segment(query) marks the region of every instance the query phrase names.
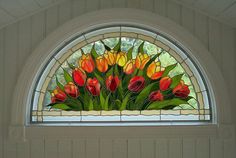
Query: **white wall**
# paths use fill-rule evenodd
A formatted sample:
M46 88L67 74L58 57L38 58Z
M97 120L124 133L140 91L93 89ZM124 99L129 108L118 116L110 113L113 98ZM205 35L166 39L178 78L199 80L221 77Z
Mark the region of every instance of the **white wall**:
M1 129L0 146L0 158L13 158L17 157L21 158L63 157L70 158L79 157L94 158L98 157L103 158L110 157L121 158L125 157L162 158L177 158L181 157L188 158L193 157L200 158L223 158L233 157L233 153L234 149L233 144L235 139L232 134L216 137L202 134L197 136L192 135L184 136L160 136L156 137L150 136L140 136L132 138L127 137L117 138L100 138L96 137L79 139L75 139L67 138L63 139L53 138L43 138L31 139L24 142L9 141L7 138L7 131L10 119L11 109L11 104L12 96L17 79L27 58L42 40L55 29L71 19L87 12L105 8L112 8L127 7L143 9L166 17L172 20L186 29L201 41L204 46L211 52L220 69L224 76L230 93L232 109L223 109L234 116L236 111L234 100L234 91L236 75L235 72L236 66L235 62L236 56L236 31L233 29L206 16L167 0L115 0L111 1L107 0L73 0L65 2L29 17L0 30L0 88L1 86L0 95L0 118ZM231 125L232 122L236 123L236 117L231 118L229 113L229 117L224 118L225 125Z

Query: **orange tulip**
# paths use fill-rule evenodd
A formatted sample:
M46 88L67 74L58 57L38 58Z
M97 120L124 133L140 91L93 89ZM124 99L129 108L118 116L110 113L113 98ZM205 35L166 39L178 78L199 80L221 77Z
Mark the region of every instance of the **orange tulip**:
M82 54L82 55L78 62L79 66L84 70L89 73L93 72L93 71L95 67L94 61L93 60L90 54Z
M162 68L160 62L153 62L148 66L147 71L147 76L152 79L155 80L160 78L164 72L164 70L163 72L164 68Z
M117 64L122 67L126 64L127 60L127 54L124 52L120 52L118 53L116 59L117 57L116 62Z
M146 54L139 53L136 58L135 62L136 68L140 69L141 70L142 70L150 59L150 58L151 57Z
M132 59L128 61L123 68L124 73L128 74L132 74L134 72L135 68L135 61L136 60Z
M97 68L100 72L106 72L108 68L108 63L105 57L104 56L100 56L96 58L96 62Z
M115 65L116 64L116 60L117 56L116 51L115 53L112 49L111 51L107 51L104 53L104 57L105 57L109 65Z

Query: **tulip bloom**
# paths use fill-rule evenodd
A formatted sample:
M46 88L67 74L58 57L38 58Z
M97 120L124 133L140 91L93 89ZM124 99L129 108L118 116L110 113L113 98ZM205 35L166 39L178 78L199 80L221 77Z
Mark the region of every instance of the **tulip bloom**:
M153 62L148 66L147 71L147 76L153 80L159 79L162 75L164 72L162 67L161 69L161 65L160 62Z
M133 73L135 69L135 61L136 60L132 59L128 61L123 68L124 73L126 73L128 75Z
M84 70L89 73L93 72L93 71L95 67L95 65L91 55L89 54L82 54L82 55L78 62L79 66Z
M140 76L136 76L132 78L131 79L129 83L128 88L128 89L133 92L137 92L136 93L140 91L144 88L145 84L145 80L144 77Z
M116 51L115 53L112 49L111 51L107 51L104 53L104 57L105 57L109 65L111 65L111 66L116 64L116 60L117 56Z
M54 90L53 91L51 94L51 102L53 103L60 102L64 102L66 100L67 96L59 87L58 87Z
M100 88L101 86L98 80L95 78L91 79L93 78L88 78L86 86L87 90L94 96L96 96L100 95Z
M182 98L187 98L190 92L190 91L187 85L183 83L185 82L181 81L180 82L173 90L174 91L172 91L175 96Z
M150 60L150 56L149 56L146 54L139 53L136 58L135 62L136 68L140 69L141 70L145 67L146 63Z
M124 52L119 52L117 55L116 59L116 63L120 66L122 67L126 64L127 60L127 54Z
M117 88L119 85L120 81L118 77L119 76L114 76L110 75L106 80L106 86L109 91L114 92Z
M74 68L76 69L72 71L72 77L75 83L79 86L84 86L85 82L86 82L86 78L87 78L86 74L83 70L79 68Z
M64 86L64 89L67 94L74 98L77 98L79 96L79 92L78 88L74 83L70 82Z
M155 101L160 101L164 100L164 96L163 95L160 91L159 89L158 91L154 91L150 93L149 98L149 100L154 102Z
M168 90L172 82L172 79L169 77L164 77L160 80L159 87L160 85L160 90L163 91L167 90L167 88Z
M105 57L101 56L100 56L96 58L96 62L97 68L100 72L106 72L108 68L108 63Z

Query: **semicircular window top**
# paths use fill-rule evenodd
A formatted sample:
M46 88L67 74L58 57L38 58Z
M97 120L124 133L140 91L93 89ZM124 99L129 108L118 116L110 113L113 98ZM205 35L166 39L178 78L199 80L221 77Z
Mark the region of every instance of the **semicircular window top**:
M200 69L185 51L170 39L159 33L137 28L125 26L119 26L99 29L79 36L70 41L52 56L39 76L33 93L31 109L30 123L110 123L114 124L119 123L154 123L179 121L184 122L211 122L212 118L210 94Z

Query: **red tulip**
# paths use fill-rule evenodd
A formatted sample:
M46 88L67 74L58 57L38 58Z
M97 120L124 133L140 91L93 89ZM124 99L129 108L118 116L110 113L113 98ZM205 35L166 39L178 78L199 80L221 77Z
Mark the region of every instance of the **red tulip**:
M88 78L86 86L87 90L94 96L96 96L100 95L100 88L101 86L98 80L95 78L91 79L93 78Z
M85 82L86 82L86 78L87 78L86 74L82 69L78 68L77 67L74 71L73 69L72 75L74 82L79 86L84 86Z
M164 100L164 96L163 95L160 91L159 89L158 91L154 91L150 93L149 98L150 101L160 101Z
M128 88L128 89L133 92L137 92L141 91L144 87L145 83L145 81L144 77L140 76L136 76L132 78L131 79L129 83Z
M160 84L160 89L161 91L165 91L165 90L169 89L170 86L172 82L172 79L169 77L165 77L161 78L160 82L159 86Z
M74 83L70 82L64 86L64 89L67 94L74 98L76 98L80 95L79 94L78 88Z
M117 88L119 85L120 81L118 77L119 76L115 76L115 77L111 75L106 79L106 86L109 91L114 92Z
M91 55L89 54L82 54L82 55L78 62L79 66L84 70L89 73L93 72L94 68L95 68L95 64L93 60Z
M183 83L185 82L181 81L180 82L173 90L173 94L178 97L183 98L187 98L190 92L190 91L187 85Z
M51 102L53 103L60 102L64 102L66 100L67 96L59 87L58 87L54 90L53 91L51 94Z

